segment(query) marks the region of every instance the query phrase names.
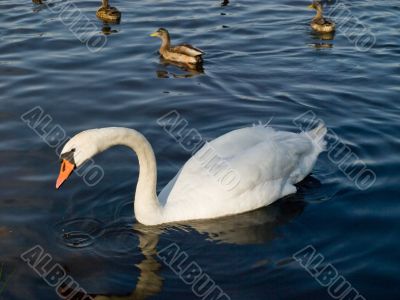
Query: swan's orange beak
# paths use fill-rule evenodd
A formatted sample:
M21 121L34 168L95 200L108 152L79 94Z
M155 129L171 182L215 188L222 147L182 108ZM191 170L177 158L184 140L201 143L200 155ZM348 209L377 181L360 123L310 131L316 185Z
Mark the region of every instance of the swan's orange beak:
M75 167L75 165L67 160L65 159L62 160L62 161L60 170L58 178L56 182L56 189L58 189L62 184L70 175L74 169Z

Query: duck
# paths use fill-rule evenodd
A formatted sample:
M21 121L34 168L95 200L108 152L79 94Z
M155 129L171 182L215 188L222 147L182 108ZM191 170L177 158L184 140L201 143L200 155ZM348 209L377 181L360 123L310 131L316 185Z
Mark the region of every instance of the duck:
M98 18L106 22L115 23L116 23L120 22L121 16L121 12L115 7L111 7L109 4L109 0L102 0L102 4L100 8L97 10L96 15Z
M308 7L308 8L317 10L316 11L316 15L312 20L310 24L311 28L315 31L321 33L331 33L335 31L335 23L331 20L329 20L323 17L323 8L321 2L319 1L314 0Z
M202 56L204 53L201 49L196 48L189 44L182 44L174 46L171 46L171 41L169 33L167 29L163 28L159 28L158 30L149 35L153 37L158 37L163 41L159 50L160 55L165 59L170 61L193 65L201 64L203 61Z
M324 151L326 143L324 139L327 129L323 123L319 123L314 129L297 133L276 130L268 126L260 125L233 130L203 144L161 191L157 197L157 165L153 148L145 136L135 129L120 127L110 127L85 130L72 137L64 146L60 155L61 167L56 183L57 190L73 172L94 156L114 146L121 145L129 147L138 156L139 172L134 199L134 214L139 223L149 226L195 220L212 219L239 214L261 208L297 191L295 184L304 179L312 170L320 153Z

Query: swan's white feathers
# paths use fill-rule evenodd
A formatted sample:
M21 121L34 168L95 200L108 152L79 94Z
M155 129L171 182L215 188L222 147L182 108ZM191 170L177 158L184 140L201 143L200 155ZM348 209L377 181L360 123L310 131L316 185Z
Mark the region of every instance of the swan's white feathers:
M304 178L311 170L321 149L317 148L308 135L288 132L276 131L271 128L258 127L245 128L232 131L208 143L191 158L186 163L175 177L162 191L159 196L160 201L163 205L165 222L175 219L179 220L209 218L238 213L255 209L269 204L282 197L295 192L296 188L292 185ZM221 180L228 171L234 172L238 177L237 183L233 185L226 184ZM214 169L217 163L225 163L226 170L219 173Z

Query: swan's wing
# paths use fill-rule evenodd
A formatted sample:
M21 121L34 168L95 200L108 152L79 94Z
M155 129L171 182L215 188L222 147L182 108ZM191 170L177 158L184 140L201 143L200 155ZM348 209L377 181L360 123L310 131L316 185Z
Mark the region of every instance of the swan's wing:
M291 178L303 161L303 159L313 152L314 147L309 138L294 133L275 131L270 128L255 127L257 128L249 128L237 133L241 145L236 145L236 150L229 140L226 144L218 141L214 144L215 152L220 153L224 152L232 155L225 157L232 169L235 170L240 178L240 182L232 191L235 196L251 191L253 186L266 186L272 182L288 181Z
M201 50L189 44L181 44L173 47L171 50L175 52L184 54L190 56L195 57L203 54L205 53Z
M292 184L308 174L312 167L315 159L306 160L314 152L314 146L310 139L304 135L287 132L279 132L270 128L258 127L253 127L232 131L208 143L188 161L177 175L160 194L165 204L166 212L171 219L192 219L205 217L210 218L216 216L237 213L257 208L268 204L286 195L297 191Z
M298 134L290 132L277 131L270 127L256 126L254 127L247 127L229 132L213 140L209 144L219 153L217 154L224 158L230 158L239 155L257 145L266 142L272 145L279 144L275 147L291 148L292 151L299 153L309 150L309 140L304 138Z
M182 170L182 168L175 176L172 180L170 180L168 184L162 189L158 196L159 201L161 206L165 206L166 203L169 195L171 193L173 186L174 188L175 183L179 177Z

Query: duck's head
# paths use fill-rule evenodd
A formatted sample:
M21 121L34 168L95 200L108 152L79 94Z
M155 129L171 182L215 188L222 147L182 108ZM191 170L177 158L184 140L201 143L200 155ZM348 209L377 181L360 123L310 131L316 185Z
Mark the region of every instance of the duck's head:
M101 135L98 131L100 129L90 129L82 132L76 135L67 142L63 148L60 155L61 166L58 178L56 184L57 190L65 180L72 174L73 170L79 167L95 155L103 150L102 143Z
M168 40L170 38L169 35L169 34L167 30L163 28L159 28L158 30L150 34L150 36L154 37L158 37L164 40L164 39Z
M314 0L308 7L309 9L313 9L317 10L322 11L322 3L320 1Z

